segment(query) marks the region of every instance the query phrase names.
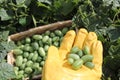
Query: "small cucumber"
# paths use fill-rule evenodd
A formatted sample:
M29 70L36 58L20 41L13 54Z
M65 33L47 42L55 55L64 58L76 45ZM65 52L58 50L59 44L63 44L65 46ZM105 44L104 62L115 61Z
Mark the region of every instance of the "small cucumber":
M56 36L56 38L55 36L52 40L53 42L58 41L59 41L60 38Z
M67 27L66 27L62 29L62 33L65 34L67 33L68 29Z
M83 56L83 54L82 50L80 50L76 53L81 57Z
M29 60L31 60L34 54L35 53L30 53L28 57Z
M25 45L24 47L24 51L28 52L26 51L31 52L33 51L33 48L29 45Z
M79 50L80 49L76 46L74 46L71 50L70 52L73 53L77 53Z
M53 39L49 38L47 44L50 45L52 44L52 40Z
M50 31L45 31L44 35L45 34L46 35L50 35Z
M84 65L89 68L92 69L95 67L95 64L91 62L86 62Z
M18 73L19 75L23 75L24 73L23 69L22 71L21 69Z
M47 52L49 48L49 45L45 45L44 48L45 51Z
M41 62L42 61L42 57L38 56L37 61L37 62Z
M31 67L33 64L33 62L32 61L28 61L26 64L27 67Z
M20 55L24 52L20 49L14 49L13 52L15 55Z
M40 56L44 57L46 55L45 51L41 46L38 50L38 51L40 55Z
M27 58L29 56L29 52L24 52L23 55L24 58Z
M25 40L26 43L31 43L31 39L28 37L26 37Z
M25 69L26 65L24 62L20 67L21 70Z
M76 60L72 65L72 68L76 70L82 67L83 63L83 60L81 59Z
M75 60L80 59L80 57L76 54L68 54L68 58L71 58Z
M88 46L84 46L83 51L85 55L90 54L90 48Z
M31 74L30 73L32 72L32 68L30 67L26 67L25 69L25 73Z
M27 62L27 58L24 58L23 61L23 63L26 63Z
M42 38L42 36L37 34L35 35L34 35L31 37L35 40L41 40Z
M59 46L59 42L57 41L56 41L52 44L57 47Z
M74 63L74 59L72 58L68 58L68 62L69 64L73 64Z
M32 61L36 61L38 57L38 53L36 52L34 52L34 54L32 58Z
M24 45L20 45L19 47L18 45L18 49L24 50L22 49L24 49Z
M61 37L62 36L63 36L62 32L59 30L55 30L55 33L56 35Z
M41 47L43 47L43 42L41 40L38 42Z
M45 62L46 61L41 61L40 65L43 67Z
M51 32L50 35L50 37L53 37L51 38L55 37L55 33Z
M31 43L31 45L34 50L38 50L39 46L40 45L36 42L32 42L34 43Z
M48 41L49 37L50 36L45 35L47 36L43 36L42 41L44 43L46 43Z
M15 63L16 63L16 66L21 66L23 62L23 57L21 56L17 56Z
M32 67L34 69L38 69L39 67L39 63L34 63Z
M80 58L84 61L84 63L89 62L93 60L93 55L87 54L89 55L85 55Z

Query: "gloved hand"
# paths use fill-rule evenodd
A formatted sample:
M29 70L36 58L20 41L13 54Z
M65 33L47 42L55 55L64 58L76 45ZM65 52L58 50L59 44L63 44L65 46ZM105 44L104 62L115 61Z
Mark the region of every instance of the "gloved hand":
M43 68L42 76L42 80L100 80L102 73L102 67L103 49L102 44L98 39L97 41L97 36L94 32L90 32L88 33L86 29L81 28L77 33L77 35L76 35L75 31L72 30L68 31L64 37L60 47L59 49L59 51L56 47L52 46L49 48L47 58L45 62L45 64ZM73 46L77 46L81 49L85 46L87 45L90 49L90 52L94 57L92 62L96 65L95 66L93 69L90 69L83 65L82 66L80 69L76 70L72 69L71 67L72 66L68 64L67 59L67 53L68 55L70 51Z

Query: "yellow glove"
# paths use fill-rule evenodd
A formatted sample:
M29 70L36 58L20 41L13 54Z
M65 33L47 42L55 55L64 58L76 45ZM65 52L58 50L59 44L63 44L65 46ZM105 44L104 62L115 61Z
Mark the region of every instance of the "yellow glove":
M48 53L47 59L46 59L44 67L43 66L42 80L100 80L102 73L102 61L103 55L102 57L103 49L102 44L101 42L97 40L97 36L94 32L90 32L88 33L86 29L80 29L77 34L77 36L75 32L75 31L72 30L68 31L64 37L60 47L59 49L59 51L56 47L52 46L49 48ZM96 65L95 66L93 69L90 69L83 65L82 66L80 69L76 70L75 70L70 67L72 66L68 64L67 59L67 53L68 55L70 51L73 46L77 46L81 49L85 46L86 44L89 48L90 46L90 52L94 57L92 62Z

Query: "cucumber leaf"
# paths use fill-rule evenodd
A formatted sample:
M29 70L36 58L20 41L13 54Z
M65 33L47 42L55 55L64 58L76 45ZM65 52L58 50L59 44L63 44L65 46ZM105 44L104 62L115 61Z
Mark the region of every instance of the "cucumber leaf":
M7 80L11 78L15 78L16 77L15 73L13 69L13 66L7 63L3 62L1 63L0 64L0 80Z
M8 15L7 11L3 8L1 8L0 11L0 16L2 21L4 21L8 20L12 18L10 15Z

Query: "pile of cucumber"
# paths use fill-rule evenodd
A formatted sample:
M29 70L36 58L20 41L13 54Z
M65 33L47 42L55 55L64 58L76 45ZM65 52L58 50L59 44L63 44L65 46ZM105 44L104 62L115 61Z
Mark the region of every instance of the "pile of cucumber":
M75 47L73 47L68 55L68 59L67 57L68 61L68 63L71 65L74 70L77 70L81 68L82 66L83 65L91 69L93 69L95 65L94 64L92 61L93 60L93 56L94 55L90 54L90 50L88 46L86 46L82 49L84 50L79 49L76 45Z
M14 69L17 76L15 79L16 80L21 80L28 77L31 78L36 75L40 75L41 74L45 59L46 59L47 53L49 46L53 45L57 47L59 47L63 37L70 28L66 27L65 28L57 30L51 31L46 31L45 33L41 34L36 34L30 37L27 37L21 40L16 42L17 48L13 50L14 56L15 58Z

